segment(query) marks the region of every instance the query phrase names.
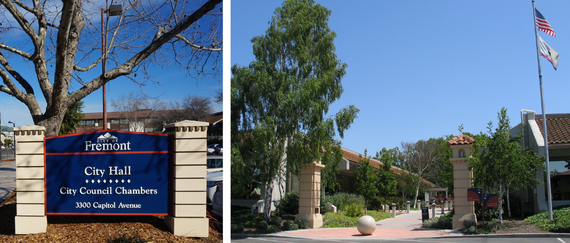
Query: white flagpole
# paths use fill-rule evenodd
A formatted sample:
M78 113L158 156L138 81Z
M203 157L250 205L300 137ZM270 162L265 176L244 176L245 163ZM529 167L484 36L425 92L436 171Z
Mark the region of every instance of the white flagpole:
M535 0L532 0L534 21L534 26L536 43L537 53L538 69L540 89L541 100L542 116L544 136L545 151L546 163L546 169L547 171L546 176L548 204L549 218L551 220L553 220L552 204L551 183L550 176L549 157L548 142L546 117L544 101L541 66L540 59L540 51L538 41L538 34L536 20ZM541 197L538 194L537 197Z

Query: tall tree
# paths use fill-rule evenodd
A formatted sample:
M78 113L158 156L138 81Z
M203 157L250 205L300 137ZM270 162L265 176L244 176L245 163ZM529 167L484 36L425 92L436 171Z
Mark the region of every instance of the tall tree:
M415 174L418 177L412 177L414 181L415 185L414 207L416 207L417 200L420 189L421 183L421 179L429 176L429 171L428 169L434 165L436 161L440 158L440 154L436 153L436 149L438 144L437 141L430 140L426 141L424 140L420 140L415 143L406 142L402 142L402 153L403 153L405 169Z
M356 172L354 173L355 177L356 184L355 186L357 193L363 197L365 201L365 212L368 206L368 202L378 193L377 185L379 184L377 175L377 171L374 167L370 165L370 157L367 157L367 152L365 149L364 157L360 156L361 165L356 168Z
M62 135L74 133L76 130L75 128L84 117L84 115L82 112L82 108L84 107L83 102L82 100L76 102L71 106L70 106L66 112L62 121L61 127L58 135Z
M538 166L542 166L544 158L530 150L521 147L520 142L523 136L512 136L510 132L510 120L507 115L507 110L503 107L498 114L498 127L493 130L492 122L488 122L488 134L480 134L473 137L477 141L473 146L471 156L468 160L468 166L473 171L474 177L474 185L477 187L484 187L486 192L494 191L498 191L499 201L499 216L501 224L503 223L502 211L503 199L502 199L505 192L509 201L508 193L510 188L517 186L523 186L528 185L533 182L538 182L535 175ZM509 213L510 216L510 203L508 203Z
M431 138L430 141L435 141L437 144L434 153L439 155L436 160L433 166L428 169L431 171L426 179L443 188L447 188L450 195L453 195L454 191L453 164L449 161L452 155L452 151L447 142L453 138L452 134L438 138Z
M278 180L284 169L293 174L299 174L299 170L308 163L320 161L327 166L336 168L342 159L342 155L339 142L333 139L336 134L343 138L345 130L349 128L359 110L353 106L348 106L332 116L328 115L330 104L339 99L343 91L341 80L345 74L346 64L337 59L333 42L336 34L328 28L328 21L331 11L311 0L287 0L277 9L264 36L257 36L252 39L255 59L248 67L232 66L232 92L231 96L232 124L232 143L246 141L242 138L246 133L252 135L256 143L246 151L239 151L241 156L252 158L249 154L254 154L256 167L260 170L259 180L265 187L265 217L269 219L274 180ZM242 148L246 146L232 146L232 148Z
M5 85L0 85L0 92L13 96L27 106L35 124L46 127L46 136L58 135L65 112L75 103L114 79L125 76L140 84L145 81L135 80L137 73L146 80L153 76L148 71L150 67L175 65L194 76L213 75L219 74L217 61L221 56L221 23L222 9L215 7L223 0L210 0L200 7L193 1L114 1L113 4L122 4L123 12L117 17L110 19L108 15L104 27L99 24L102 6L100 2L81 1L77 0L65 1L16 1L0 0L0 11L0 77ZM37 80L39 88L47 106L43 110L40 106L43 101L38 101L31 80ZM105 57L109 62L106 73L102 76L101 69L94 69ZM107 41L100 42L101 32L109 33ZM20 68L13 64L21 60L28 63ZM32 78L25 74L31 68L35 74ZM12 40L14 36L19 36L17 41Z
M390 149L382 148L382 150L376 153L375 159L383 163L379 166L378 177L378 192L380 196L388 196L397 194L397 182L394 173L392 169L392 165L399 161L400 154L399 153L399 149L397 148Z

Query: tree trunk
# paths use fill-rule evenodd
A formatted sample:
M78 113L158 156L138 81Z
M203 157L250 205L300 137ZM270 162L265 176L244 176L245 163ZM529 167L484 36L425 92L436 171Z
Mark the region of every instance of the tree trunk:
M59 133L63 119L66 110L63 110L63 112L59 112L54 114L52 113L51 115L47 113L38 120L34 119L34 121L36 125L43 126L46 128L45 135L47 137L53 136L57 136Z
M509 192L509 188L507 187L507 199L508 215L509 219L511 219L512 218L511 213L510 201Z
M499 214L500 224L503 225L503 215L502 217L503 211L502 206L503 202L502 197L502 186L500 183L499 188Z
M271 218L270 216L271 210L272 197L273 189L273 181L272 181L265 186L266 191L265 189L264 208L264 219L268 222L270 222Z
M416 187L416 191L414 199L414 204L418 203L417 202L418 195L419 193L419 189L421 181L421 179L422 178L418 177L418 182Z

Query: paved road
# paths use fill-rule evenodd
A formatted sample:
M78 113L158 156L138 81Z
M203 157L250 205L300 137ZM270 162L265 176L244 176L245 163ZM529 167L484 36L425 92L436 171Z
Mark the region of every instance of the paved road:
M486 236L482 237L478 236L458 236L446 238L439 237L431 238L416 238L412 239L410 238L402 239L392 238L388 239L376 238L364 238L360 239L354 238L349 241L345 239L301 238L269 236L238 238L233 238L230 242L272 243L270 242L279 243L293 243L324 242L328 243L349 242L393 242L398 243L421 242L438 242L461 243L542 243L570 243L570 236L561 236L547 237L543 235L501 235L499 236Z
M0 202L3 201L6 196L16 188L16 169L15 160L11 160L7 161L6 160L1 162L0 169ZM5 155L5 152L3 151L3 155Z

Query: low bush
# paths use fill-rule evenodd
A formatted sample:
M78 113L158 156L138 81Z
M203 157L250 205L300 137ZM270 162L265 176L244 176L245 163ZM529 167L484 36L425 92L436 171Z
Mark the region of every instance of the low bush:
M422 223L422 228L428 228L447 229L452 229L452 222L453 214L449 213L440 217L432 219L427 220Z
M337 193L335 194L330 196L329 195L327 200L338 208L340 209L344 207L345 205L354 203L358 203L364 206L364 200L360 197L356 195L352 194L344 193Z
M244 231L244 226L242 225L238 225L232 224L231 227L231 233L240 233Z
M281 213L290 214L298 214L299 202L299 196L297 192L295 191L291 191L286 193L280 201L278 205L279 210Z
M553 210L553 220L549 219L549 212L543 212L529 217L524 220L526 222L530 222L537 226L543 230L551 232L570 233L570 207L566 207L558 210Z
M324 228L350 227L355 227L357 222L360 217L351 217L345 214L345 212L340 212L336 213L328 213L323 216ZM381 220L386 218L390 218L392 214L390 213L383 212L371 210L368 210L368 215L374 218L375 221Z
M292 230L293 226L294 223L295 225L295 221L291 220L285 220L283 223L283 229L286 230Z
M436 218L427 220L422 223L422 228L428 228L447 229L452 229L452 220L451 218L443 217L440 217Z
M295 224L297 224L299 229L307 229L308 227L309 226L307 221L303 219L297 219L299 220L295 220Z
M267 221L266 220L262 220L258 223L257 228L258 229L263 230L267 230L269 225Z
M278 216L275 216L271 218L270 224L272 225L281 226L281 224L283 220L282 218Z
M342 210L347 216L352 217L358 217L363 215L364 213L364 206L358 202L354 202L347 204L343 205Z

